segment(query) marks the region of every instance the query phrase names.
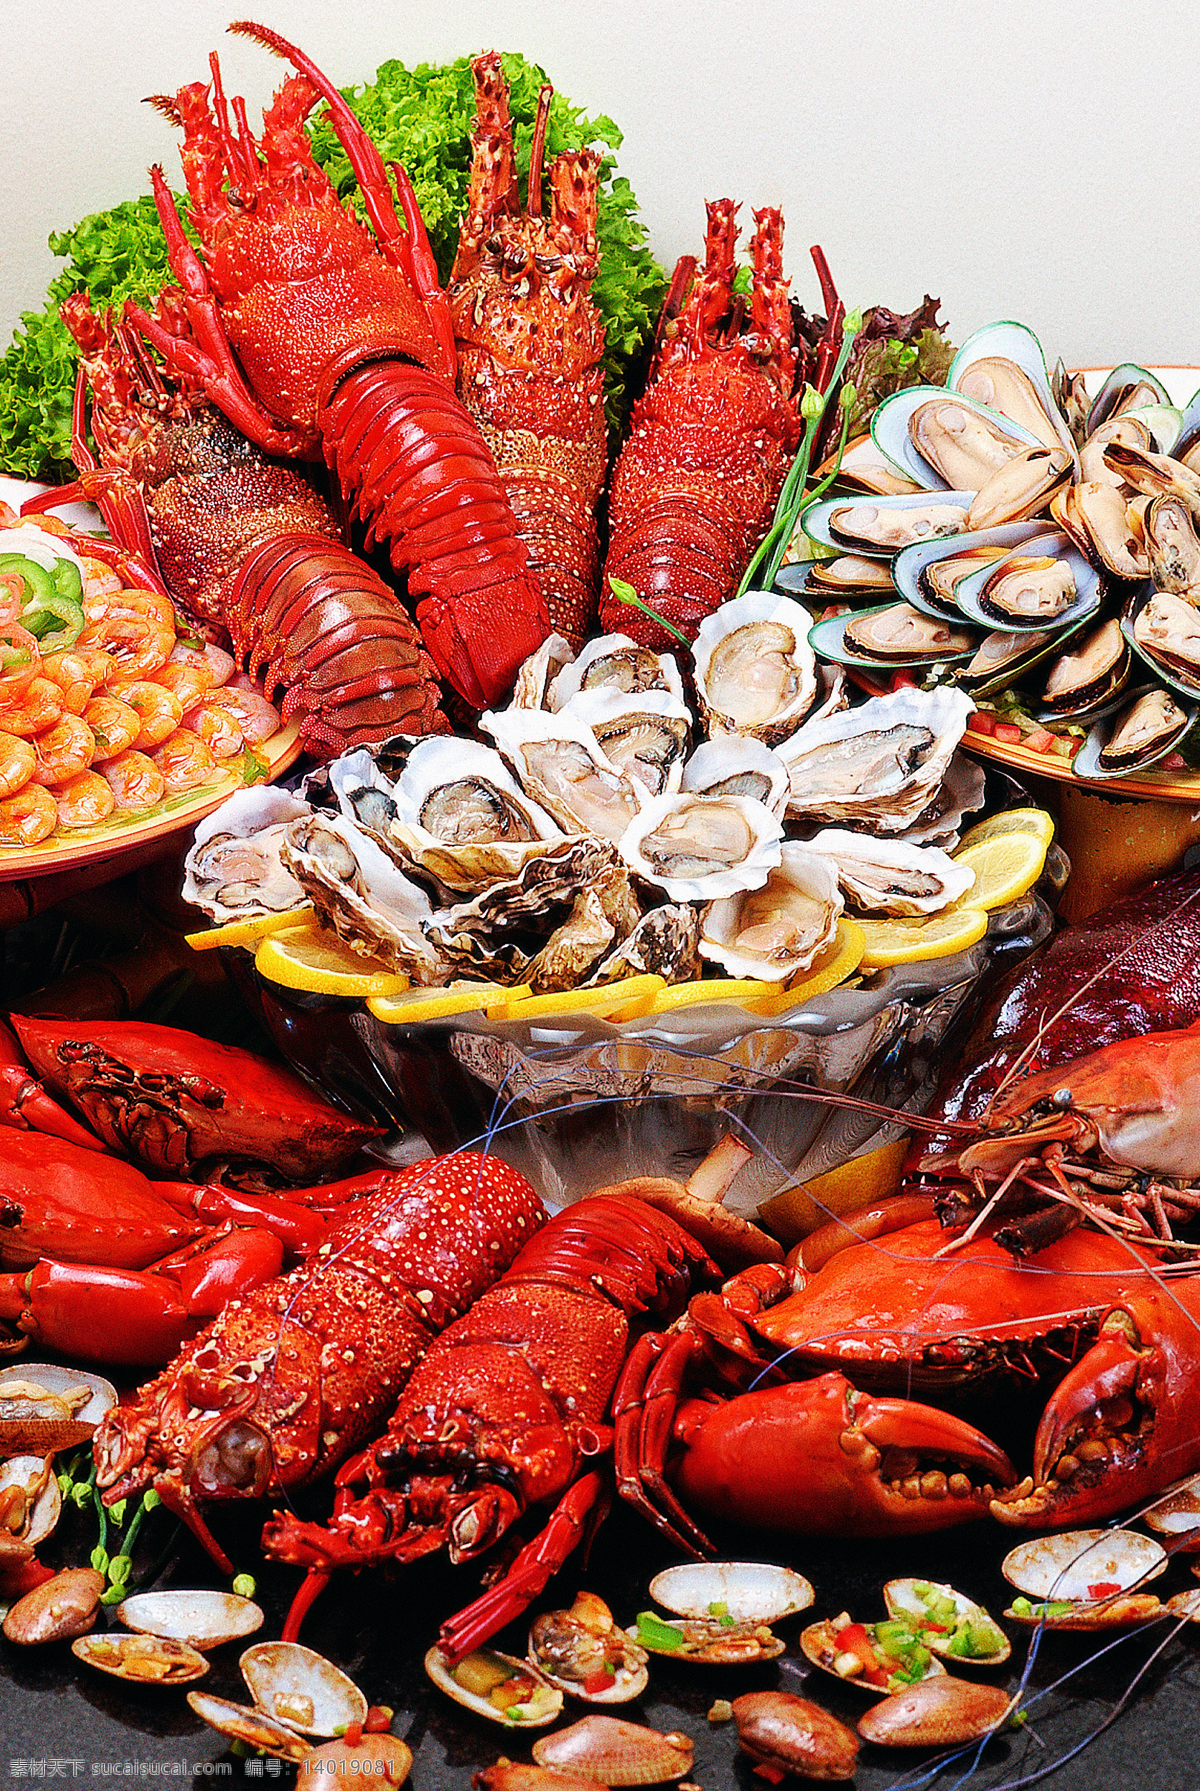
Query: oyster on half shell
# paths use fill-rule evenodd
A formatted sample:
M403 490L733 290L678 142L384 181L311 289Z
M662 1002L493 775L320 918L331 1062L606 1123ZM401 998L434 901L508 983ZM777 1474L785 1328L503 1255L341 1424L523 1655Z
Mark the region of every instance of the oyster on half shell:
M761 803L745 797L679 794L651 799L623 837L618 848L627 866L639 877L664 889L673 901L709 901L741 890L760 887L779 863L783 829L778 819Z
M699 746L684 765L681 789L696 794L745 796L764 803L773 813L782 816L786 807L789 785L786 767L776 752L753 736L722 736Z
M813 618L801 605L776 593L754 591L723 604L703 621L692 649L699 704L710 735L751 735L771 745L794 731L813 703L816 691L815 655L807 639Z
M628 693L610 685L586 689L570 700L560 713L577 717L590 727L603 754L626 777L640 783L650 796L676 791L679 787L690 738L692 717L686 705L668 691L656 688Z
M777 749L788 768L791 788L788 813L813 820L849 821L900 834L918 822L938 789L974 706L962 691L941 688L927 692L906 687L886 697L873 698L858 707L807 724Z
M502 753L514 767L521 786L569 832L594 834L616 843L647 800L644 784L624 775L601 750L591 729L578 718L563 711L555 714L512 708L503 712L487 712L480 717L480 726L493 735Z
M617 633L601 637L586 644L577 657L561 669L551 682L543 706L557 712L582 692L609 687L628 693L663 689L682 702L684 693L678 668L671 655L656 653L623 634Z
M701 922L699 949L702 957L721 964L732 977L782 982L810 967L821 952L833 941L844 904L838 890L837 871L831 860L791 841L782 846L780 862L760 888L744 890L710 903Z
M290 823L311 813L307 803L273 786L257 786L238 791L198 825L186 860L182 899L200 908L216 925L282 912L303 905L305 893L279 854Z
M422 741L413 751L394 790L395 814L386 833L387 848L451 891L478 891L496 880L512 879L529 859L541 855L549 843L563 841L564 834L553 818L522 790L498 752L479 743L445 736L434 736Z
M382 957L393 970L404 972L426 986L445 983L450 969L423 930L433 911L427 894L404 874L373 839L343 816L312 815L291 823L282 847L282 858L321 916L347 945L362 955Z
M900 841L891 841L840 829L824 829L807 842L809 852L827 855L833 864L839 884L857 910L897 916L933 913L966 894L975 882L975 873L938 848L916 846Z

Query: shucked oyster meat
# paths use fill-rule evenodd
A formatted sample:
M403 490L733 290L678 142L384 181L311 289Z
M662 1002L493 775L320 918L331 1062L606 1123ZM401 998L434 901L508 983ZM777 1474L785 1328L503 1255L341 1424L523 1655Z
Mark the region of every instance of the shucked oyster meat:
M791 788L788 813L814 820L849 821L889 833L900 833L917 823L938 790L951 757L964 732L974 705L964 692L943 688L925 692L907 687L886 697L870 699L860 707L808 723L778 749L788 768Z
M814 652L807 639L812 620L807 610L790 599L771 592L752 592L725 603L704 619L693 647L695 679L702 714L710 735L752 735L770 745L794 731L813 703L817 688Z
M599 689L614 689L629 693L663 689L682 702L683 688L678 668L670 655L656 653L624 634L616 633L588 642L575 659L561 668L551 680L543 706L555 711L561 710L578 694Z
M740 796L711 797L683 794L652 799L623 836L618 850L633 873L659 886L675 901L708 901L743 889L760 887L780 860L782 826L762 803Z
M700 955L723 966L730 977L782 982L810 967L821 952L833 941L843 906L832 861L790 841L781 847L781 861L759 889L743 890L710 904L701 923Z
M514 709L486 713L480 717L480 726L492 734L525 790L570 833L587 833L617 842L647 799L644 785L626 776L603 754L590 727L565 711L553 715L539 711Z
M236 792L213 814L199 824L185 862L183 899L201 908L216 925L286 911L301 905L305 898L299 883L281 860L281 848L289 823L310 813L307 803L273 786L257 786Z

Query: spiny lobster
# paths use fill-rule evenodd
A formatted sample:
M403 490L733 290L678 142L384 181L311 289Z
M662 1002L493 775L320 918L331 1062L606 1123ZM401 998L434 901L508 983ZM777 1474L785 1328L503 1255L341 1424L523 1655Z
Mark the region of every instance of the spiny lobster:
M546 1218L540 1199L523 1177L497 1160L458 1152L384 1176L370 1199L331 1231L315 1255L291 1274L228 1302L220 1314L133 1402L109 1413L96 1433L97 1482L109 1504L152 1484L227 1572L231 1566L199 1510L199 1501L284 1493L335 1467L377 1429L437 1332L467 1309L506 1268Z
M498 53L491 52L472 62L477 105L468 204L448 293L458 353L458 390L493 454L549 609L550 626L580 649L596 613L599 560L596 509L607 466L602 364L605 331L589 290L598 268L596 217L600 156L589 150L559 154L546 167L551 207L547 218L541 207L542 161L552 88L542 87L531 149L525 210L519 206L508 92Z
M782 217L774 207L756 211L752 242L753 286L748 321L743 300L734 296L735 204L729 199L709 203L705 266L693 283L694 259L684 258L675 271L645 395L633 409L630 432L614 470L610 498L610 540L604 571L600 622L657 649L673 646L672 637L645 614L627 608L611 594L610 579L623 580L677 629L693 639L703 619L731 596L769 522L802 429L794 387L799 356L782 267Z
M209 404L194 382L168 374L150 357L133 325L93 315L85 293L65 298L60 312L81 353L71 448L81 476L68 491L52 490L25 507L38 510L76 496L96 500L114 537L160 573L167 592L192 615L226 633L251 676L264 675L269 693L284 689L282 716L300 715L301 738L311 750L333 754L400 733L418 734L445 730L434 667L405 608L373 571L342 544L333 511L292 465L268 458ZM181 293L168 287L156 301L155 322L178 342L190 336ZM91 429L104 462L101 471L87 444L84 429L84 385L92 389Z
M263 137L254 140L239 101L232 126L214 55L212 94L198 82L154 103L185 131L182 160L203 262L186 239L160 168L151 174L174 274L184 292L192 340L183 343L135 306L128 313L170 367L200 382L209 398L267 453L326 458L373 536L387 537L396 569L405 569L427 649L442 674L475 709L504 696L519 666L549 632L546 607L486 444L453 389L455 351L449 311L408 177L392 165L405 222L397 218L386 170L374 146L335 87L300 50L264 27L243 21L230 28L279 53L302 73L287 80L264 116ZM302 127L317 98L324 98L359 181L375 237L342 205L314 159Z

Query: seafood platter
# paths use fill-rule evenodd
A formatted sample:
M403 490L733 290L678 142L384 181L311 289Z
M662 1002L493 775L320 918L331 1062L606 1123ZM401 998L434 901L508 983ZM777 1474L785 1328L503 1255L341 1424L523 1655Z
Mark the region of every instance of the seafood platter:
M57 483L7 486L0 538L0 864L28 917L8 931L0 1048L0 1689L17 1777L118 1760L199 1777L354 1776L485 1791L828 1780L994 1786L1188 1783L1199 1549L1200 1201L1200 872L1180 867L1061 925L1071 865L1042 783L1195 803L1200 663L1200 411L1183 370L1051 375L1032 331L1004 321L950 348L935 313L847 312L817 249L824 319L792 306L777 210L757 210L744 273L732 200L710 202L703 252L660 279L600 155L531 66L490 52L446 72L464 110L461 229L431 242L399 146L374 136L305 52L260 25L237 25L290 67L256 137L219 71L154 103L183 136L186 216L157 168L141 220L160 258L154 288L59 292L53 309L76 368ZM150 846L158 860L73 909L48 873L126 869ZM337 274L295 282L269 248L281 230ZM623 394L614 303L643 353L644 391Z

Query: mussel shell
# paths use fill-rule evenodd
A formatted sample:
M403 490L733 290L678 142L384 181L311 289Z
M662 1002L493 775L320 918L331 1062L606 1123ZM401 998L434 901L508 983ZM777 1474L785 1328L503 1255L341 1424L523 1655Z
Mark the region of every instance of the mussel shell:
M841 652L829 652L843 663L893 666L939 664L973 654L977 644L974 635L964 627L953 628L947 619L935 619L901 601L829 620L841 624ZM817 624L809 636L815 651L825 651L820 642L827 638L833 647L837 637L829 622Z
M1034 631L1059 630L1094 613L1101 603L1100 578L1096 572L1061 531L1052 531L1033 537L1003 560L962 581L956 591L956 599L965 617L990 630L1002 629L1006 632L1027 628ZM1026 619L1009 613L984 594L984 587L994 588L1015 558L1050 559L1063 562L1069 569L1075 591L1074 598L1051 618L1030 616Z
M879 453L869 433L863 433L849 442L839 458L835 448L816 471L816 478L823 479L836 472L838 483L850 490L879 495L900 495L922 489L900 473Z
M1148 557L1138 532L1130 525L1128 496L1122 489L1100 481L1091 481L1062 488L1054 494L1050 504L1050 514L1092 566L1119 579L1143 579L1148 573Z
M811 1607L815 1594L811 1582L792 1570L775 1564L731 1561L687 1563L661 1571L650 1581L650 1596L665 1609L680 1616L700 1618L710 1615L715 1604L725 1607L723 1613L736 1622L770 1624Z
M1048 674L1043 699L1045 715L1066 718L1086 716L1119 692L1129 680L1132 656L1117 619L1112 617L1089 631L1070 653L1059 657ZM1050 688L1062 668L1056 687Z
M956 396L942 387L916 386L900 391L885 399L877 407L872 418L871 433L877 447L882 454L927 491L947 491L954 489L950 481L935 470L914 445L909 432L911 419L922 405L934 402L949 402L978 414L985 422L1008 436L1019 446L1035 445L1036 438L1028 431L969 399Z
M841 554L831 559L795 562L781 567L775 578L775 589L821 602L873 596L893 590L887 561L855 554Z
M72 1653L84 1663L106 1674L144 1686L166 1688L193 1681L208 1674L210 1664L200 1652L182 1642L146 1635L100 1633L79 1636L72 1643ZM170 1670L161 1676L137 1671L135 1664L155 1657L170 1664Z
M1194 724L1198 711L1196 703L1181 703L1160 685L1142 687L1130 695L1115 713L1111 710L1096 722L1072 761L1072 768L1077 776L1087 779L1122 778L1149 769L1174 751ZM1137 708L1148 699L1159 696L1177 708L1182 718L1169 728L1164 722L1160 729L1147 734L1140 748L1130 745L1123 750L1117 736Z
M899 1680L888 1686L876 1686L861 1675L845 1676L837 1672L833 1662L839 1652L835 1642L841 1626L835 1620L826 1619L810 1625L801 1631L799 1642L801 1651L813 1666L844 1683L866 1692L869 1696L882 1698L903 1687ZM946 1675L946 1669L932 1653L924 1679Z
M1161 681L1174 691L1191 700L1200 698L1200 612L1181 599L1158 593L1148 583L1137 590L1126 605L1121 624L1126 639L1133 650ZM1167 606L1180 605L1177 613L1184 625L1190 624L1194 617L1197 633L1185 638L1195 640L1196 656L1194 660L1167 647L1155 648L1139 631L1139 617L1153 604L1158 604L1161 613L1168 613Z
M1120 412L1151 403L1170 406L1170 396L1159 380L1146 369L1131 363L1122 363L1108 374L1088 411L1086 428L1089 435L1102 423Z
M247 1636L262 1627L265 1614L254 1601L233 1594L201 1589L191 1590L173 1589L136 1594L117 1605L117 1619L131 1631L182 1641L201 1651Z
M927 579L928 568L938 562L975 551L1007 553L1044 534L1046 527L1044 522L1025 521L932 542L919 543L902 551L892 563L892 580L899 595L915 608L938 619L962 620L963 613L956 603L931 588ZM978 570L996 561L981 561Z
M1060 444L1074 454L1074 441L1055 399L1041 343L1031 329L1010 319L981 326L959 348L947 373L947 388L969 396L1028 428L1049 446ZM1013 394L1018 403L1010 409L1004 404L1010 367L1017 375ZM973 381L982 375L987 383L973 390Z
M322 1655L297 1643L273 1641L256 1644L240 1655L239 1667L257 1708L285 1726L311 1736L331 1737L350 1722L363 1722L368 1712L368 1701L351 1679Z
M923 1602L914 1590L918 1583L928 1584L944 1597L954 1599L956 1618L966 1617L993 1621L982 1606L944 1583L919 1581L913 1576L888 1581L883 1588L884 1600L890 1617L906 1616L923 1611ZM955 1665L988 1667L1001 1664L1011 1656L1011 1644L995 1624L1001 1645L990 1655L973 1655L951 1654L948 1646L950 1639L927 1631L922 1638L934 1653L953 1661Z
M974 494L967 492L938 492L935 496L925 491L873 500L845 496L812 504L801 519L805 534L815 543L869 559L890 559L905 546L924 540L944 538L961 532L962 522ZM904 537L890 542L881 538L880 529Z
M1006 1580L1031 1599L1090 1602L1090 1585L1116 1585L1129 1592L1165 1572L1169 1560L1164 1549L1151 1538L1129 1530L1095 1528L1041 1536L1022 1543L1007 1553L1000 1566Z
M514 1677L519 1676L533 1681L549 1695L543 1708L533 1717L513 1717L485 1697L471 1692L457 1681L437 1645L427 1651L424 1662L426 1673L436 1686L459 1704L486 1719L517 1729L543 1728L556 1721L563 1708L563 1691L552 1685L544 1673L529 1662L490 1648L477 1650L492 1656L511 1670Z
M1034 668L1051 654L1060 651L1064 638L1075 630L1058 632L1002 631L997 630L985 636L972 660L958 670L956 682L975 697L985 696L1013 685L1028 671Z

